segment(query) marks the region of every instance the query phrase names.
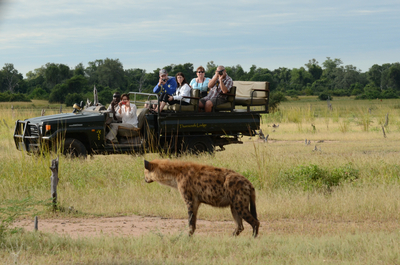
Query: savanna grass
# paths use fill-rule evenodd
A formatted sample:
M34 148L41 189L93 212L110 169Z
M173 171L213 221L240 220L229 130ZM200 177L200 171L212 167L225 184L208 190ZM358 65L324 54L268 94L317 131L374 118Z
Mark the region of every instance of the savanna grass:
M281 231L279 235L267 227L262 227L263 234L258 241L250 241L246 238L234 239L216 236L198 237L190 241L184 237L173 235L162 239L157 235L149 235L138 239L104 238L100 240L86 239L75 240L42 234L29 234L15 235L12 239L15 245L26 244L19 257L22 263L34 257L33 264L48 263L77 263L80 258L85 263L100 261L104 263L161 263L228 264L245 263L314 264L326 263L373 264L399 263L398 234L400 191L400 162L398 158L400 151L400 115L399 100L367 101L355 101L347 99L336 99L331 102L333 109L329 110L325 102L318 101L313 98L301 98L300 100L281 103L278 112L264 116L262 127L264 134L269 134L268 143L255 138L244 137L244 145L228 145L225 151L212 155L182 156L176 159L192 161L233 169L249 178L257 189L257 208L259 219L263 222L278 222L276 231ZM79 216L153 215L174 218L187 218L187 211L178 191L155 183L146 184L143 179L143 159L152 160L161 156L149 153L144 155L127 154L123 155L95 156L91 158L73 160L60 156L58 196L60 206L64 208L73 206ZM33 196L40 201L50 198L50 161L57 155L31 156L16 150L12 137L14 121L40 115L40 110L23 111L5 108L0 114L0 200ZM359 174L355 180L340 182L327 193L294 185L291 189L279 184L283 175L300 167L315 165L329 173L349 165ZM199 211L199 218L211 220L232 220L230 210L202 206ZM293 220L305 228L311 219L314 226L308 229L286 230L285 220ZM30 244L38 237L47 256L38 253ZM10 258L11 241L0 253L3 258ZM43 217L53 217L70 214L62 211L54 213L48 210ZM386 114L389 114L389 124L384 128L388 137L384 138L381 127L386 121ZM334 231L330 230L329 223L344 223ZM346 222L372 225L347 227ZM49 246L49 242L56 242L54 250ZM310 140L310 145L305 145L305 139ZM178 237L176 244L170 243Z
M72 239L38 232L17 234L9 238L0 251L0 259L7 264L146 264L339 264L399 264L400 238L398 233L373 232L367 233L346 233L339 235L325 235L317 237L306 235L276 235L272 233L255 240L243 237L209 236L197 236L190 238L181 233L169 235L159 235L155 233L136 238L130 237L105 237Z

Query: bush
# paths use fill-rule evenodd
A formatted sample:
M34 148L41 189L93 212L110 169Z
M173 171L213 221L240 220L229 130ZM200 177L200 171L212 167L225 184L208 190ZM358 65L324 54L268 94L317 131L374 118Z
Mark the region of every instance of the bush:
M13 94L9 92L3 92L5 93L0 93L0 102L31 102L31 101L26 95L21 93L17 93Z
M98 98L99 102L105 106L110 103L113 99L113 92L110 90L104 90L98 93Z
M83 98L84 98L82 94L74 93L70 94L69 93L66 97L65 102L66 106L73 106L75 102L76 103L79 105L82 100L83 102Z
M301 187L305 191L331 191L333 186L339 186L341 183L353 181L357 179L359 175L359 171L353 168L351 162L343 167L333 169L332 172L312 164L308 166L299 166L293 169L283 173L281 175L278 179L280 180L278 184L283 187Z
M286 95L291 97L295 97L299 95L299 92L295 90L287 90L286 93Z
M49 95L44 89L40 87L37 87L30 93L29 97L32 99L44 100L48 100L49 96Z
M270 94L269 106L269 110L272 112L274 112L277 108L280 102L287 101L287 99L283 93L281 92L275 92Z
M356 96L361 94L364 92L362 90L358 88L354 88L351 92L351 95Z
M52 90L49 97L49 103L64 103L67 94L68 88L65 84L59 85L61 84L57 84Z
M399 97L397 93L396 92L396 91L389 89L391 90L385 90L382 92L381 93L381 98L386 99L397 98Z
M332 94L335 96L350 96L350 91L349 91L342 89L337 89L333 90Z
M331 95L325 92L321 93L320 93L318 97L320 100L326 100L330 99L331 100L333 99Z

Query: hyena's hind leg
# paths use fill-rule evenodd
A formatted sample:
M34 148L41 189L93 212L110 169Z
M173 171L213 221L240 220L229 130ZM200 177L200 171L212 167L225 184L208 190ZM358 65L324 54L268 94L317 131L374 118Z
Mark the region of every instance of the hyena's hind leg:
M236 227L233 233L233 236L238 236L244 229L242 221L242 217L240 216L239 215L237 211L233 205L230 206L230 207L232 215L233 215L234 221L236 225Z
M259 220L258 220L252 216L250 212L247 208L243 208L243 219L251 225L253 229L253 236L254 238L257 237L259 229L260 224Z

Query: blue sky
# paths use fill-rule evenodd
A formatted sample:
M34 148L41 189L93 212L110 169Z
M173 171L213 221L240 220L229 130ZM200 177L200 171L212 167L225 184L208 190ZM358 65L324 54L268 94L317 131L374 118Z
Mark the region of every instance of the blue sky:
M73 68L81 62L86 66L89 61L108 58L119 59L125 68L143 68L149 71L171 64L193 63L195 68L200 65L205 66L209 61L228 66L240 64L247 72L252 64L272 70L280 67L299 68L314 57L321 64L328 57L341 59L345 65L353 65L366 72L373 64L393 63L400 60L400 2L389 0L374 1L370 0L338 0L334 1L314 0L300 0L260 1L256 0L236 1L204 1L118 0L109 1L101 0L58 0L54 1L36 0L0 0L0 68L6 63L13 63L16 69L24 74L47 63L63 63Z

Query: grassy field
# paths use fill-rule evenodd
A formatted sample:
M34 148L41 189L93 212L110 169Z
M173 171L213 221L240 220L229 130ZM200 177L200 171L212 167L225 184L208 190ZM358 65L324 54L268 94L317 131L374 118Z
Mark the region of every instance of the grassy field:
M139 238L109 237L73 239L50 234L22 232L6 236L1 243L0 258L10 265L16 256L19 264L183 264L249 264L400 264L400 213L400 100L388 100L356 101L350 98L336 98L331 101L332 109L328 108L327 102L318 101L315 97L302 97L281 104L278 112L263 117L262 131L268 136L268 143L255 137L243 139L244 144L227 146L225 152L217 152L213 155L185 156L178 158L187 161L194 161L235 170L250 179L257 189L257 208L260 221L275 225L261 227L259 239L254 240L246 233L237 238L219 234L189 238L184 234L163 235L151 234ZM146 184L143 180L143 159L151 160L159 157L158 153L141 156L128 154L123 155L97 156L83 160L71 160L60 156L60 181L58 189L59 201L64 208L72 206L79 211L73 215L63 212L52 213L47 207L37 207L42 210L41 218L55 218L62 216L94 218L98 216L149 215L171 218L187 218L185 206L177 191L157 184ZM13 103L14 111L9 103L0 104L0 200L19 199L31 196L36 200L47 200L50 196L50 161L55 155L48 157L33 157L16 150L12 137L15 120L38 116L42 108L46 108L46 115L59 112L59 105L49 106L48 102L36 101L32 103ZM229 210L201 206L198 218L210 220L233 220ZM288 222L295 222L297 226L288 226ZM306 146L305 139L311 143Z

